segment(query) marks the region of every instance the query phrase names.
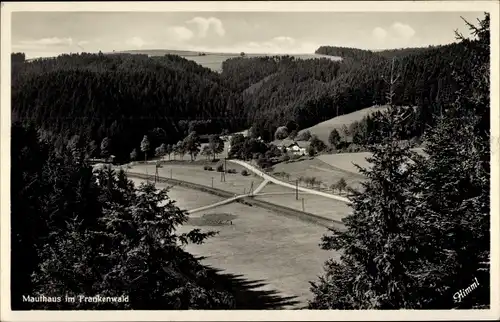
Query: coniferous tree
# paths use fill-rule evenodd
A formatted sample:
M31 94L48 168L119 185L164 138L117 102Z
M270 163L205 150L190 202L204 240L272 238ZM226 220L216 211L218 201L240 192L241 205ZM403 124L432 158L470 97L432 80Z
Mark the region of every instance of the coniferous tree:
M101 156L107 159L110 155L110 148L111 142L110 138L106 137L102 140L100 148L101 152Z
M338 145L340 141L340 136L339 132L335 129L333 129L330 133L328 140L330 144L333 148L336 148Z
M322 248L341 251L341 261L330 260L325 265L325 275L311 285L314 296L309 308L353 309L439 309L485 307L489 306L489 144L485 123L481 123L488 111L489 101L488 96L489 84L484 74L477 72L477 78L461 85L457 102L446 111L435 129L430 129L426 135L426 157L411 153L408 146L401 146L398 142L407 115L400 115L401 110L393 108L384 116L390 136L385 138L380 145L370 145L369 150L374 154L369 160L373 165L371 169L362 171L368 177L368 181L362 184L364 192L353 191L353 214L345 219L346 231L332 230L331 235L323 237ZM475 32L486 37L466 44L479 51L475 60L478 69L484 72L489 64L488 56L480 51L485 49L489 25L487 15ZM459 302L454 301L455 293L473 284L475 277L479 279L479 288Z
M427 281L436 285L446 307L469 308L489 306L490 202L490 184L489 83L489 15L487 14L477 27L467 22L472 34L478 38L475 43L459 35L459 39L465 43L475 55L475 67L470 79L460 75L456 75L462 86L458 93L456 102L437 117L436 127L428 130L425 136L425 145L424 150L429 157L418 164L419 187L418 192L421 196L421 206L428 215L425 219L433 242L429 251L435 270L427 276ZM473 283L476 277L480 287L463 299L454 299L454 293L461 289L465 289Z
M138 155L137 151L138 150L134 148L132 152L130 154L130 160L134 161L136 160Z
M141 142L141 146L140 147L142 152L144 153L145 157L145 162L147 162L147 154L150 148L150 143L147 135L144 135L144 136Z

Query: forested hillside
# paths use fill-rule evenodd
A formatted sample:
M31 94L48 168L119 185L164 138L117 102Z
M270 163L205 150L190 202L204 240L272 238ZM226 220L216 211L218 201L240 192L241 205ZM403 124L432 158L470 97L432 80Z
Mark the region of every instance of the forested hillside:
M127 159L133 148L137 147L144 135L148 135L152 145L174 144L194 130L199 134L220 133L224 130L237 131L252 127L254 135L271 141L277 128L291 122L300 130L329 119L368 107L386 104L387 78L393 61L395 72L401 76L394 89L393 104L400 106L413 106L411 117L406 118L405 139L421 136L427 126L435 123L436 115L440 115L444 106L453 102L458 87L454 75L468 76L471 70L471 50L467 51L463 42L437 47L398 49L378 52L342 47L320 47L316 53L343 57L340 61L326 59L300 59L290 56L258 57L239 57L229 59L223 63L223 71L219 74L178 56L148 57L144 55L122 54L100 54L62 55L56 58L25 62L21 53L13 56L12 108L14 120L33 120L43 128L45 135L54 137L61 145L75 134L97 146L106 136L111 141L113 154L120 159ZM377 127L377 119L364 120L367 131ZM358 136L362 143L368 132Z
M457 86L452 76L453 73L465 74L469 72L470 57L463 44L452 44L444 46L423 48L414 48L373 52L359 49L336 47L320 47L316 53L343 57L342 61L332 61L327 59L313 60L299 60L291 57L273 58L234 58L224 62L222 77L232 88L241 92L248 122L266 139L271 139L276 128L290 121L296 122L301 129L340 115L346 114L369 106L386 104L385 93L388 87L383 77L388 77L392 60L395 59L395 69L401 76L401 81L395 89L394 103L398 105L418 106L418 125L416 122L416 135L422 135L421 129L433 122L432 114L438 112L441 105L453 102Z
M63 55L56 58L39 60L32 62L13 65L12 90L12 107L14 120L33 121L46 131L46 135L53 135L62 143L74 135L99 143L106 137L110 138L113 147L112 152L119 158L126 158L134 146L138 146L142 137L155 129L160 129L149 136L155 146L165 140L176 142L187 134L189 121L203 121L203 126L195 129L201 133L219 133L223 128L236 129L241 127L240 121L233 116L240 113L239 95L226 88L215 73L192 62L177 56L170 56L150 58L140 55L119 55L83 54L81 55Z

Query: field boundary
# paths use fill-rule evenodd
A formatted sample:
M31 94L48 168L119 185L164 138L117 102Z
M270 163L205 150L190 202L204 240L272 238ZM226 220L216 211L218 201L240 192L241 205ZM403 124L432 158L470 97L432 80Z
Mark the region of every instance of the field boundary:
M345 224L341 221L330 219L309 213L275 204L267 201L259 200L246 196L239 198L233 194L222 190L201 185L176 179L172 179L163 177L159 177L156 181L171 183L175 186L175 185L212 194L230 199L231 198L236 199L232 201L241 203L248 206L255 206L276 212L276 214L282 215L286 217L293 218L318 225L327 228L335 227L341 229L345 229ZM140 173L131 172L127 172L126 175L140 179L154 181L154 175L148 175Z
M366 177L359 173L350 171L345 169L340 168L330 164L324 161L319 158L316 159L327 165L335 169L333 170L332 170L324 168L311 165L310 166L311 168L316 169L318 170L333 173L331 172L336 171L344 173L344 174L356 177L360 179L366 179Z

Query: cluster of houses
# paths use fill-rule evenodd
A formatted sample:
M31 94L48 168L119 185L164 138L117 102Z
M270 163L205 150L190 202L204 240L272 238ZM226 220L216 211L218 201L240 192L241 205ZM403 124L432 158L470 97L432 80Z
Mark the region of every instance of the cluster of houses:
M278 148L294 155L302 156L307 154L307 149L310 144L310 141L297 141L289 139L284 139L282 140L276 140L270 143L278 147ZM220 137L225 141L228 142L228 151L230 151L231 147L230 143L232 135ZM239 132L244 136L248 136L248 131ZM261 140L260 136L257 140Z

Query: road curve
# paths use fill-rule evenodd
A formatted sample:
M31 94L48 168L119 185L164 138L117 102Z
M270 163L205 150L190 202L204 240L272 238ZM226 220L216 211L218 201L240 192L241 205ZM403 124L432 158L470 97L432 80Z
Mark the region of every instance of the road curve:
M246 168L258 175L264 179L269 181L275 184L279 185L293 189L296 189L296 186L282 181L268 175L255 167L244 161L231 159L226 160L228 161L237 164ZM298 189L300 191L321 196L332 199L337 200L350 204L352 202L347 198L315 190L302 187L299 186Z

